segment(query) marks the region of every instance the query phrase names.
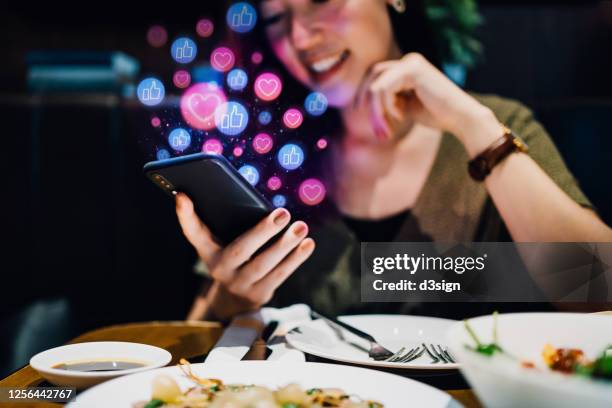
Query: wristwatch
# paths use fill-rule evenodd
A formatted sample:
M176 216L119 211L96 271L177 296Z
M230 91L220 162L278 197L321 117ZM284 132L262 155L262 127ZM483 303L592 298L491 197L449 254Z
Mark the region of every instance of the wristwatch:
M468 162L468 171L471 177L478 182L482 182L491 172L493 168L511 154L517 152L528 153L528 147L524 141L513 133L510 129L504 126L504 134L481 153L473 159Z

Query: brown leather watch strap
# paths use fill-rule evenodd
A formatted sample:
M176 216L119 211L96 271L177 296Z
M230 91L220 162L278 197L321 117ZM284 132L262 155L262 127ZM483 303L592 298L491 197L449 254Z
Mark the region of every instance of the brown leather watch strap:
M488 148L473 159L468 164L468 172L473 179L480 182L484 180L491 172L494 167L512 153L517 152L528 153L528 148L524 141L517 136L509 129L504 126L504 135L491 144Z

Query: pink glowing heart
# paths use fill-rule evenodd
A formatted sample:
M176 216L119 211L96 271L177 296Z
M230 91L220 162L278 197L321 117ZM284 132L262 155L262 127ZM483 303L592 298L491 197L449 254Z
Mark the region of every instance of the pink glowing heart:
M203 130L210 130L215 128L215 112L218 106L226 102L226 97L220 88L214 84L210 83L199 83L189 88L182 96L180 103L181 113L186 122L192 127Z
M303 115L298 109L292 108L287 110L283 116L283 121L286 127L293 129L297 128L302 124L303 120Z
M322 182L315 178L311 178L302 182L299 187L298 192L299 197L302 202L307 205L312 206L316 205L322 202L325 197L326 193L326 189Z
M254 83L254 90L257 96L262 100L267 101L271 101L277 98L280 94L282 90L282 82L280 78L276 75L272 73L267 72L259 75L256 79Z
M223 151L223 146L221 142L217 139L210 139L205 142L201 151L208 154L221 155Z
M175 72L173 76L173 82L175 86L182 89L182 88L186 88L190 84L191 80L191 76L190 76L189 72L188 72L184 70L180 70Z
M273 139L268 134L264 133L259 133L261 134L256 135L253 141L253 147L256 152L260 154L266 154L272 149L273 145Z
M224 47L220 47L212 51L211 57L211 66L216 70L222 72L226 72L230 70L234 65L235 61L235 57L233 51L228 48Z
M212 21L208 19L202 19L197 22L196 28L196 32L197 32L199 36L206 38L211 36L214 30L214 25Z
M282 185L281 179L275 175L268 180L267 185L270 190L275 191L279 189Z

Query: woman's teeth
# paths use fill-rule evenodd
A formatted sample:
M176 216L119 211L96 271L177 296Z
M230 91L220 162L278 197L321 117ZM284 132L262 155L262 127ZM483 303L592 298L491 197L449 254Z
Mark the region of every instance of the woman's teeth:
M310 68L317 73L321 73L325 72L329 70L337 64L343 59L345 53L339 53L337 55L325 58L310 64Z

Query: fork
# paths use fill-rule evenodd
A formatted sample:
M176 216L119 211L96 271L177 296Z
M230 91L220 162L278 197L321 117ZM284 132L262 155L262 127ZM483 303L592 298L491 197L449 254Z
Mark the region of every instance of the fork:
M430 344L428 349L427 344L422 343L423 348L432 359L432 365L439 362L443 364L450 363L456 363L456 361L450 353L446 347L442 347L439 343L437 346L437 350L435 344Z
M378 343L374 337L354 327L336 319L324 316L317 312L311 310L310 314L312 319L321 319L334 326L338 326L363 339L369 342L370 346L368 353L369 357L376 361L382 361L398 357L405 349L401 349L395 354Z

